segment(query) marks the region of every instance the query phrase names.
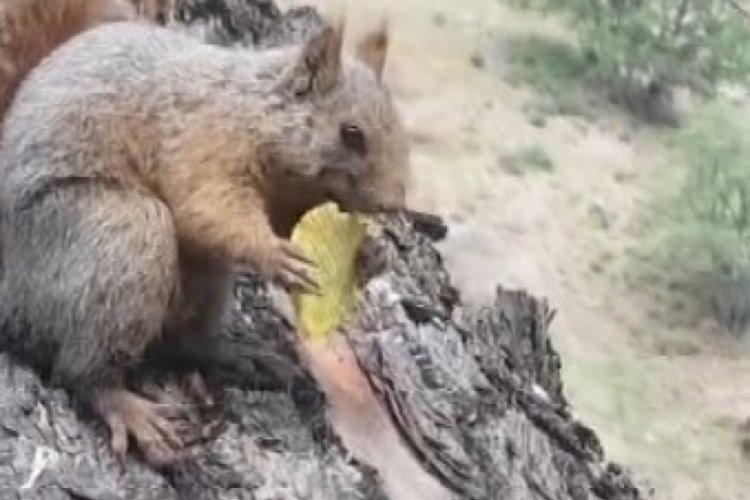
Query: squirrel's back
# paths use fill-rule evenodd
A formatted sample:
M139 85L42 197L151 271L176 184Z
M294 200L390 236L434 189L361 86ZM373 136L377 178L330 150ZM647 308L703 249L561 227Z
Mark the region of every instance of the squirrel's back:
M48 178L86 175L111 177L128 163L117 160L119 150L147 149L153 137L145 130L155 118L150 115L154 110L146 101L158 101L169 81L159 74L173 65L167 61L180 55L186 44L200 47L201 43L162 27L138 22L110 23L88 30L57 49L29 72L13 93L13 100L5 111L0 138L0 176L3 180L0 189L9 200ZM90 155L108 156L107 162L94 162ZM89 156L88 161L70 161L71 155ZM91 170L95 165L108 170L99 172Z
M0 198L6 208L27 197L29 191L44 192L50 184L90 179L134 183L158 194L170 189L169 185L195 178L207 168L223 182L232 182L238 168L277 211L284 211L292 191L329 198L352 210L372 210L403 205L408 148L398 114L381 79L384 56L379 37L368 37L354 59L341 53L341 30L328 27L302 45L256 51L238 51L209 44L181 32L135 21L101 25L64 44L27 76L5 118L0 147ZM173 168L182 171L184 180L169 174ZM308 188L297 188L301 178Z
M106 22L134 19L136 15L135 7L127 0L3 0L0 4L0 121L4 117L17 88L31 70L58 47L76 35L90 28Z
M260 65L267 69L278 57L271 51L248 53L211 45L184 33L153 24L134 21L110 23L88 30L61 46L29 73L14 94L12 105L5 111L0 138L0 193L6 202L22 197L27 190L37 190L52 179L90 177L124 180L138 183L133 170L149 170L163 148L168 147L187 128L212 130L217 122L211 117L222 116L228 142L238 133L237 124L262 126L262 91L274 82L256 81Z

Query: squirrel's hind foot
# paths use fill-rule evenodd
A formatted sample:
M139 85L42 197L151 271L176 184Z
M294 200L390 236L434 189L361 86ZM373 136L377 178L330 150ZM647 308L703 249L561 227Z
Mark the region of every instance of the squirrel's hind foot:
M124 464L128 445L128 436L133 436L146 461L154 467L162 467L174 464L180 459L183 444L178 434L177 420L183 417L184 409L177 404L165 403L155 403L125 389L114 389L100 390L95 397L95 407L110 429L112 450L120 462Z

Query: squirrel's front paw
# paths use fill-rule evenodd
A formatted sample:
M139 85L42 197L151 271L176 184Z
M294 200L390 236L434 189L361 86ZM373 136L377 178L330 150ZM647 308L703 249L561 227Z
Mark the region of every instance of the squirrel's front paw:
M269 273L271 278L289 291L300 291L308 293L319 294L320 290L319 284L317 280L314 276L315 266L313 262L302 254L302 253L293 243L279 238L271 258Z

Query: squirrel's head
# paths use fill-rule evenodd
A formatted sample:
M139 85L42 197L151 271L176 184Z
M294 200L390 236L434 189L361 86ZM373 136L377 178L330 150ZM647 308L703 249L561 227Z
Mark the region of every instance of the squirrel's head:
M388 37L385 24L360 40L353 58L342 53L343 23L334 26L328 26L305 43L283 80L282 90L285 94L282 124L272 149L272 161L284 175L294 177L326 200L337 202L342 210L367 212L404 208L408 174L409 152L405 132L388 90L381 81L387 51Z

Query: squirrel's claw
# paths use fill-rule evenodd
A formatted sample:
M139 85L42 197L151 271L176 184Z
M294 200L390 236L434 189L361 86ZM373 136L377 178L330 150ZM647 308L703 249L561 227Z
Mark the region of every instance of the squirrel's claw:
M157 414L153 414L149 416L150 425L151 424L154 430L158 431L161 437L170 448L175 449L179 449L183 447L182 441L175 430L175 426L165 418Z
M290 290L298 290L306 293L321 294L320 285L315 277L315 267L312 261L301 253L302 252L291 243L283 240L280 245L280 249L277 273L276 278L282 286Z
M281 248L284 255L303 264L310 266L314 266L315 265L313 261L302 253L302 252L297 246L290 242L282 240L281 244Z
M216 401L209 390L203 377L199 371L193 371L185 376L183 382L188 393L192 397L197 400L200 407L206 409L212 408L216 405Z
M311 294L320 295L321 293L319 285L311 278L300 273L284 270L286 271L282 271L281 278L282 283L287 289Z
M127 440L127 430L121 416L114 414L110 414L107 418L107 424L110 430L111 438L110 437L111 448L120 468L121 472L124 473L126 468Z

